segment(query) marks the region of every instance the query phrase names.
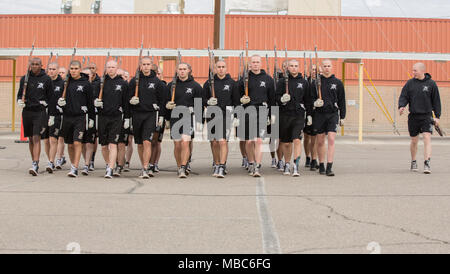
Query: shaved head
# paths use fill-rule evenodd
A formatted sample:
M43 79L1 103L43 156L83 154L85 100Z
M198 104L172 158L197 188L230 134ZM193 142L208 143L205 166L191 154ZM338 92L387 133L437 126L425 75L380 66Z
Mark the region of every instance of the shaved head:
M419 62L413 65L413 76L416 80L417 79L421 80L425 78L426 67L424 63Z
M424 63L419 62L413 65L413 69L415 68L420 71L423 72L424 72L426 71L426 67Z

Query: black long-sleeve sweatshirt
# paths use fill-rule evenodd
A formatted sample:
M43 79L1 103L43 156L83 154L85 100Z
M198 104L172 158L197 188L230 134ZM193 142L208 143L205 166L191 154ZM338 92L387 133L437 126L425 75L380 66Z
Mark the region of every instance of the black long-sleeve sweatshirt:
M66 92L66 106L62 107L64 115L73 116L78 116L88 114L89 119L95 120L95 112L93 102L94 95L92 86L88 79L88 75L81 73L81 77L75 80L70 75L69 80Z
M128 100L129 93L128 88L128 84L121 76L117 75L113 78L112 78L107 74L105 75L102 100L103 102L103 108L97 108L98 114L105 116L115 116L123 114L125 119L130 117L129 108L129 98ZM95 98L98 98L99 95L99 91L96 91Z
M236 106L240 105L240 94L238 86L236 82L231 78L230 74L226 74L226 76L222 79L219 78L216 73L214 76L214 89L215 95L218 101L217 105L223 110L225 110L227 106ZM203 86L203 93L207 102L212 96L211 85L208 79Z
M25 97L25 105L24 109L27 110L36 111L45 110L46 107L40 102L43 101L48 105L52 96L53 92L53 84L51 79L45 72L42 68L41 71L36 75L30 72ZM20 84L16 100L22 99L23 91L25 76L20 78Z
M156 105L162 111L164 104L163 106L164 95L166 92L166 88L163 82L156 77L156 73L152 70L149 76L145 76L141 71L140 74L139 85L138 90L139 104L135 105L130 105L130 112L153 112L158 110L153 106ZM130 80L129 85L129 93L128 100L132 98L135 95L136 81L135 77Z
M63 91L64 87L64 80L58 75L56 79L52 80L54 89L54 91L50 99L50 102L48 107L50 116L60 115L63 113L63 109L59 106L57 104L58 99L62 96Z
M415 114L432 114L433 110L437 119L441 116L441 104L439 91L435 81L431 79L431 75L426 72L424 80L415 79L415 78L408 80L402 90L399 100L398 104L399 108L406 107L409 103L409 109L410 113Z
M195 81L193 76L189 76L187 80L181 81L178 77L177 80L175 90L175 96L174 101L177 106L194 107L194 98L202 98L202 111L205 104L205 97L203 94L203 90L200 84ZM166 94L164 102L164 106L162 109L162 115L164 115L166 119L170 119L171 111L166 109L165 106L171 99L172 93L172 81L168 85ZM196 121L201 121L202 117L196 117Z
M251 102L243 107L253 105L259 106L265 103L269 106L268 107L276 105L275 96L274 80L263 70L258 74L255 74L251 71L249 71L248 88L248 95L250 98ZM241 96L245 95L245 82L243 78L239 83L240 94Z
M330 113L339 111L340 118L345 120L346 112L345 91L344 86L340 80L333 75L327 78L323 76L320 77L321 81L321 89L322 99L325 104L321 107L315 108L315 111L321 113ZM313 102L318 98L318 93L314 87L311 91ZM313 82L314 86L315 84L314 80Z
M285 94L286 90L286 83L284 78L280 79L277 84L276 93L276 100L280 108L280 113L291 116L303 116L306 111L307 116L312 114L312 102L311 95L309 87L309 83L305 80L301 74L299 74L294 78L290 73L289 76L288 87L291 100L284 105L281 101L281 97Z

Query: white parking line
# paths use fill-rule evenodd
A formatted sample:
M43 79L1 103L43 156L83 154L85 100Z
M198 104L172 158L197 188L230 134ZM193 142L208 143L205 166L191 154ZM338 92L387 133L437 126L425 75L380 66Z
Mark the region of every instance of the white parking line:
M264 183L264 178L260 177L258 180L256 186L256 201L259 217L261 228L263 244L263 252L266 254L281 254L281 250L277 233L274 226L273 221L270 215L266 198Z

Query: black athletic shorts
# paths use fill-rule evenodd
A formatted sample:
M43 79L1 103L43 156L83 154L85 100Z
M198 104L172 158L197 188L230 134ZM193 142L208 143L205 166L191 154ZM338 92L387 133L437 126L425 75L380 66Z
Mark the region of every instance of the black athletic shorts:
M227 110L222 110L222 116L221 116L219 121L219 119L213 119L215 118L215 114L213 113L211 118L206 118L207 128L207 137L209 141L216 140L228 140L231 133L232 126L231 113L226 111ZM219 131L215 129L217 128L215 127L220 128L221 132L217 132Z
M39 111L35 111L25 110L25 108L22 112L22 119L24 134L25 137L40 136L42 136L47 130L47 124L48 124L46 111L45 110Z
M86 130L82 143L84 144L91 143L89 144L94 144L98 136L97 131L95 124L94 123L94 127Z
M50 126L49 129L49 136L55 138L57 138L63 135L61 134L62 124L62 115L56 115L54 119L54 125Z
M195 131L194 124L195 126L194 118L194 114L192 113L191 112L189 121L187 126L181 125L177 125L178 131L178 135L174 130L174 125L179 121L183 119L183 115L181 113L180 116L175 118L171 117L170 120L170 136L172 140L179 140L181 139L181 135L190 135L191 139L195 138L194 137Z
M427 132L432 133L433 129L433 119L431 114L411 114L411 112L408 116L408 129L410 136L410 137L414 137L421 133Z
M133 116L132 119L134 139L136 144L143 144L143 141L152 141L154 133L156 129L156 112L133 112Z
M118 144L121 132L123 128L123 123L121 115L114 116L98 115L98 132L99 142L101 146L105 146L109 144Z
M289 143L291 142L295 139L302 139L302 131L304 127L305 123L305 121L304 116L291 116L280 114L280 142Z
M62 137L64 137L64 142L67 144L72 144L76 141L77 142L83 142L83 140L86 130L86 123L87 117L86 115L76 116L69 116L65 115L63 116L62 127Z
M313 119L313 123L314 133L317 134L321 134L325 133L326 134L329 132L337 132L338 125L339 121L339 117L338 112L327 113L319 112L315 112L314 115Z
M238 135L240 135L240 127L244 126L245 130L244 139L247 140L252 140L256 138L264 138L267 134L267 123L268 112L266 112L267 115L263 115L265 114L259 109L259 106L255 106L256 112L256 118L254 114L252 116L248 113L243 114L245 115L244 119L240 118L240 124L238 130ZM245 121L245 125L242 125L242 124L243 119ZM263 120L260 127L260 119L262 119ZM250 106L245 109L248 111L247 109L253 107L251 106ZM240 137L242 136L237 136Z

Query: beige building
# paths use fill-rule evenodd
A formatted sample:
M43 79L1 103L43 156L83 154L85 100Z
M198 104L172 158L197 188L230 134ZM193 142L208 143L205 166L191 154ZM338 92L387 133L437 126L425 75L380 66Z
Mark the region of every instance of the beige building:
M324 16L341 16L341 0L288 0L288 15L303 15Z

